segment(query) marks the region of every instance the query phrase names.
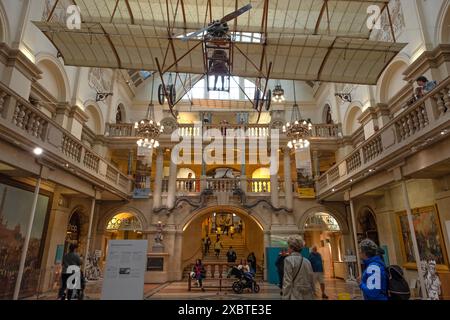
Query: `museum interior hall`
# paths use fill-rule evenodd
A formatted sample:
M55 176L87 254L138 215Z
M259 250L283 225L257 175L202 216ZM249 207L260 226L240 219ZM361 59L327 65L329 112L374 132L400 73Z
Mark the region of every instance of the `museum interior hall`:
M67 299L102 300L215 299L286 299L371 300L376 289L378 300L390 299L396 283L406 288L410 300L450 300L450 0L14 0L0 0L0 300L50 300ZM311 284L311 295L295 292L299 282ZM67 280L72 271L77 281ZM382 279L369 284L371 276ZM296 275L296 261L302 261Z

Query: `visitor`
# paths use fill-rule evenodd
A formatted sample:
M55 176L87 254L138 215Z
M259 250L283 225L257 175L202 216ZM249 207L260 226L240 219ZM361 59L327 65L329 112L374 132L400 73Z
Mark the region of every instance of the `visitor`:
M314 276L310 261L302 256L300 252L304 246L304 241L302 237L298 235L295 235L288 238L288 248L289 256L284 259L284 268L282 296L282 300L314 300Z
M232 238L233 240L233 238L235 231L234 227L230 227L230 231L229 232L231 240Z
M192 177L192 173L188 173L188 179L187 177L188 181L187 180L186 185L187 191L192 192L193 190L193 184Z
M239 234L241 234L243 230L243 224L241 219L238 224L238 230Z
M210 235L208 235L205 240L204 247L205 245L205 255L209 255L210 246L211 244L211 240L209 236Z
M214 247L216 257L219 258L220 254L220 252L223 247L220 241L220 239L216 241Z
M373 241L369 239L361 240L360 246L360 255L363 260L364 266L364 271L360 282L360 286L365 300L388 300L387 287L388 281L385 264L380 255L380 251L378 245Z
M82 263L80 256L76 253L76 249L79 247L75 244L70 244L69 248L69 252L63 257L62 266L61 281L62 281L60 290L59 291L58 298L62 300L65 300L66 296L67 282L69 278L73 273L67 273L67 269L71 266L76 266L81 267ZM67 295L67 297L70 301L70 295ZM78 280L81 281L81 279Z
M235 263L237 259L237 255L235 251L234 251L232 246L231 245L227 253L227 255L226 253L228 263Z
M202 291L206 291L205 290L203 287L203 279L205 278L206 274L206 270L200 259L198 259L197 258L196 263L193 268L194 276L197 282L197 286L201 288Z
M425 95L431 91L437 86L437 82L435 81L429 81L425 76L421 76L416 79L417 84L421 90L420 91L416 91L416 94L417 98L421 98Z
M287 250L282 249L279 254L275 263L277 270L277 271L279 278L279 282L280 294L282 295L283 282L284 266L284 261L288 254Z
M324 273L323 264L323 260L321 254L317 251L317 246L313 246L312 251L309 256L309 260L311 264L314 274L314 285L318 282L319 282L323 299L328 299L328 297L325 293Z
M248 263L249 263L251 272L255 273L256 275L256 257L253 251L248 255L247 259Z

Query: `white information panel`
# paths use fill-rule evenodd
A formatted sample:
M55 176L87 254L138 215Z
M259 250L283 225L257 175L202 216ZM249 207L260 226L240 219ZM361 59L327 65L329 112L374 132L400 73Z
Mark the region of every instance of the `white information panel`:
M102 300L143 300L144 290L144 276L146 269L148 240L110 240L109 246L102 290Z

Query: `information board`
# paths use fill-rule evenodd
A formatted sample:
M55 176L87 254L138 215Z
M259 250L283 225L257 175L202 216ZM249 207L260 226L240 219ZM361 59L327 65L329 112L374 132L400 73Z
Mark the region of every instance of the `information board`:
M102 300L143 300L144 290L144 275L146 270L147 256L148 240L110 240L109 245L106 262L102 292Z

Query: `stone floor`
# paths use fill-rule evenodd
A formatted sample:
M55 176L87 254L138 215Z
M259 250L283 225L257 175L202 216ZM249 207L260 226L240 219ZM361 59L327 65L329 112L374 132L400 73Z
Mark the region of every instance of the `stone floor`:
M236 294L230 290L226 290L220 291L216 289L207 289L203 293L199 288L193 287L189 293L186 281L183 282L174 282L155 289L153 294L146 295L146 299L153 300L161 300L165 299L174 300L190 299L195 300L257 300L277 300L281 299L280 290L277 286L266 283L260 283L261 288L260 292L257 294L247 291L242 294ZM350 298L354 300L358 300L362 299L360 291L357 286L349 284L344 281L335 279L326 279L326 293L331 300L338 300L338 293L346 293L350 294ZM318 299L322 299L321 297L320 288L316 287L316 294Z
M191 291L188 291L187 280L180 282L174 282L163 284L144 284L144 297L148 300L277 300L281 299L280 294L280 290L277 286L267 283L260 283L261 291L257 294L247 291L241 294L236 294L230 290L207 289L203 293L199 288L193 287ZM351 299L356 300L362 299L360 291L358 287L341 280L335 279L326 279L326 293L330 300L338 300L338 294L342 293L346 293L350 294ZM88 282L85 291L85 300L99 300L101 297L101 292L102 280ZM52 291L41 295L28 298L28 300L57 300L57 291ZM320 289L317 286L316 291L317 299L321 299Z

